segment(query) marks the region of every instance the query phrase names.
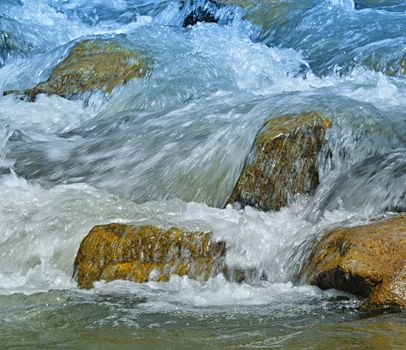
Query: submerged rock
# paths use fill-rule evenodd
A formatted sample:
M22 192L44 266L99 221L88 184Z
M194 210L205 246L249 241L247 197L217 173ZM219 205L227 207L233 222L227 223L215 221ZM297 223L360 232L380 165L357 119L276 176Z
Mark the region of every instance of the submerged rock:
M213 23L218 23L219 18L209 10L203 7L197 7L197 8L187 15L182 24L183 27L191 26L195 25L200 22Z
M354 0L354 5L355 9L359 9L357 10L368 8L381 8L387 6L393 6L398 4L400 2L397 0Z
M205 232L186 232L178 228L172 228L166 231L154 226L136 226L113 223L94 227L82 241L74 263L74 268L79 287L84 288L91 288L94 282L100 280L111 281L117 279L129 280L137 282L146 282L150 279L158 281L168 281L171 274L184 275L194 279L206 280L210 277L220 273L225 269L224 260L226 252L225 242L213 242L211 233Z
M384 60L380 60L373 57L369 57L363 60L362 63L365 66L377 72L380 72L388 76L397 76L401 77L406 75L406 56L405 56L394 59Z
M200 22L213 23L218 23L218 18L212 13L204 8L200 7L198 7L198 8L190 13L184 20L182 24L183 27L192 26Z
M17 51L17 47L13 40L12 36L9 32L1 31L0 32L0 67L3 66L10 53Z
M331 121L317 113L312 112L296 115L287 115L268 120L257 135L254 145L234 189L227 202L232 203L237 202L243 205L248 205L265 210L277 210L287 205L291 196L301 193L311 193L317 188L319 181L317 162L318 155L326 141L326 131L331 125Z
M216 1L207 1L203 4L196 5L193 0L190 4L194 5L191 10L187 15L184 20L182 24L183 27L191 26L195 25L200 22L218 23L219 19L216 15L216 11L222 6ZM180 7L181 9L186 6L186 1L180 0Z
M385 306L397 306L406 307L406 215L400 215L389 219L362 226L336 229L326 233L321 240L313 250L308 262L304 267L301 273L302 280L318 286L323 289L333 288L349 292L362 297L368 298L364 306L370 308Z
M109 94L117 85L125 83L132 79L142 77L146 75L148 70L147 64L143 62L137 52L127 49L114 40L97 39L93 40L86 40L74 46L68 56L57 65L51 74L47 81L40 83L32 89L25 90L24 93L32 102L39 93L54 94L64 97L66 97L100 88ZM3 96L14 92L14 90L3 92Z

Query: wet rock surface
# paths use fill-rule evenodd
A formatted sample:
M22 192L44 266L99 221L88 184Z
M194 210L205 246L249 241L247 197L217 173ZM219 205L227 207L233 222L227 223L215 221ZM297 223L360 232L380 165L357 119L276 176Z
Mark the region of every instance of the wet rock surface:
M47 81L40 83L32 89L27 89L22 92L33 102L39 93L54 94L64 97L68 97L74 95L97 89L110 93L116 86L126 83L131 79L144 77L148 71L148 65L142 60L137 52L127 49L114 40L100 39L93 40L85 40L74 46L68 56L57 65L51 74ZM3 95L6 95L17 92L15 90L3 91Z
M332 124L330 120L315 112L310 112L297 115L286 115L268 120L257 135L255 142L240 176L227 202L231 203L238 202L243 206L248 205L265 210L277 210L287 205L290 198L296 194L305 193L312 193L317 187L319 183L317 164L317 158L326 140L326 131Z
M155 226L136 226L114 223L106 225L95 226L82 241L74 263L75 276L80 288L91 288L94 282L100 280L111 281L116 279L129 280L141 283L152 279L158 281L168 281L171 274L204 280L221 272L225 269L224 260L226 252L226 246L224 242L215 242L210 232L187 232L178 228L172 228L166 231Z
M367 225L347 228L340 228L327 232L313 250L308 262L302 270L301 275L303 281L316 285L323 289L335 288L367 298L364 307L373 308L385 306L395 306L406 307L406 215L400 215L381 221L371 223Z

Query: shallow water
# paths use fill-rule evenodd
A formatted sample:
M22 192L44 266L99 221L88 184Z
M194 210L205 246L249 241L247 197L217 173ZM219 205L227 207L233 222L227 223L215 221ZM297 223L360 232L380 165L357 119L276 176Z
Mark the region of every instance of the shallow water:
M142 286L114 282L109 286L101 286L96 292L84 293L69 291L52 291L32 295L28 297L21 294L0 298L1 311L8 317L2 317L0 342L8 348L50 348L111 349L119 347L125 349L226 349L242 348L257 349L296 349L300 348L319 349L329 348L340 349L404 349L405 336L405 313L361 314L356 311L357 303L348 297L338 297L332 292L321 292L311 287L294 287L290 285L230 286L224 281L211 281L205 286L175 278L165 286L150 283ZM190 297L190 292L196 292L192 305L178 299L177 293ZM206 305L207 298L212 293L219 295L221 300L216 305ZM226 293L230 297L224 300Z
M148 76L115 89L110 96L97 91L70 99L41 95L32 104L11 96L0 97L0 348L166 349L215 348L403 349L406 341L404 312L367 314L359 311L360 300L343 293L296 285L298 270L323 230L343 225L356 225L406 209L406 82L400 68L406 57L405 8L403 1L332 0L316 1L239 1L224 7L208 6L220 23L200 23L191 27L181 27L186 16L195 8L206 6L204 1L187 2L182 9L177 1L32 0L5 0L0 5L0 90L28 88L45 79L76 42L93 37L115 38L127 47L136 49L152 68ZM267 281L258 278L242 284L230 283L220 276L203 283L173 276L169 283L150 282L143 285L121 281L98 283L93 291L80 291L72 277L72 266L80 241L95 224L123 222L212 231L215 238L227 241L229 266L262 271ZM316 110L336 121L327 136L331 154L319 156L320 186L313 197L299 196L279 212L261 212L249 207L239 210L230 207L222 209L236 181L261 123L272 116Z

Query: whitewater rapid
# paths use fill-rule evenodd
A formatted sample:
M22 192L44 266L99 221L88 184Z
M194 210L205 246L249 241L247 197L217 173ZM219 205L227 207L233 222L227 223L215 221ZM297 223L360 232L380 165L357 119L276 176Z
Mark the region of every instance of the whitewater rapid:
M352 1L320 1L286 2L285 6L271 8L272 18L256 16L259 24L248 17L251 10L229 5L215 10L220 23L201 23L184 29L181 25L188 12L205 2L188 3L181 9L176 1L105 1L9 0L1 3L0 30L12 32L13 48L0 56L0 90L29 88L46 79L56 65L76 43L88 37L117 38L124 46L140 51L152 66L151 75L115 89L110 96L97 91L69 100L56 96L40 95L35 103L26 102L13 95L0 97L0 295L31 294L52 290L78 291L72 276L73 261L81 240L94 225L112 222L173 226L212 231L215 238L227 241L229 265L262 272L248 284L236 285L219 276L205 284L174 276L168 284L148 283L144 286L121 281L97 283L95 291L79 293L133 293L150 299L153 305L164 309L179 303L195 306L234 304L267 304L327 298L318 288L294 285L298 269L308 253L308 247L325 229L342 225L354 225L405 209L406 159L406 84L403 76L383 74L362 63L369 59L376 59L378 68L396 64L404 53L405 35L398 29L406 27L403 7L359 9ZM256 134L264 121L273 116L314 110L321 112L336 122L328 134L329 153L320 156L321 185L314 197L300 196L279 212L261 212L248 207L243 210L223 207L237 179ZM343 47L335 45L339 37Z

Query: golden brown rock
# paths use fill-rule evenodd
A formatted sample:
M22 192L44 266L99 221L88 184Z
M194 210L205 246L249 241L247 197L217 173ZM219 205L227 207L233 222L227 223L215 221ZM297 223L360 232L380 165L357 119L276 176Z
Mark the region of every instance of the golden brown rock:
M152 275L154 280L161 281L167 281L171 274L186 275L192 278L206 280L210 277L222 272L226 250L224 242L214 242L210 233L206 232L186 232L177 228L172 228L166 231L154 226L136 226L112 223L114 224L95 226L84 239L81 244L74 264L75 274L80 288L91 288L94 282L100 280L111 281L117 279L131 280L137 282L147 282Z
M314 112L295 115L288 115L270 119L263 127L259 133L241 174L227 203L238 202L243 205L250 205L265 210L277 210L287 205L290 197L300 193L310 193L316 189L319 183L317 164L317 158L326 140L326 131L331 125L331 121Z
M25 90L24 93L32 102L39 93L54 94L64 97L86 92L95 89L100 89L110 93L117 85L125 83L132 79L143 77L147 74L148 70L146 63L142 61L138 53L134 51L126 49L114 40L100 39L86 40L74 46L68 56L57 65L50 76L47 81L40 83L32 89ZM15 91L12 90L3 92L3 94L8 94Z
M365 306L370 307L378 307L386 305L393 305L406 307L406 215L400 215L386 220L372 223L367 225L349 228L339 228L326 233L313 251L306 266L302 270L302 279L323 289L334 288L368 298Z

